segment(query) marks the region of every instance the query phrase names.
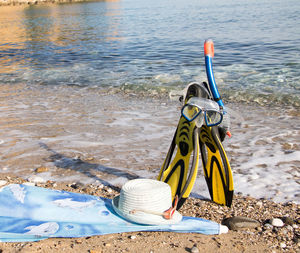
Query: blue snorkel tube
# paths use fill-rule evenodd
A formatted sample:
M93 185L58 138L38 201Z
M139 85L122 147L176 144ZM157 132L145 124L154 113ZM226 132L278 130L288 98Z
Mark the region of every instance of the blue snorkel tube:
M228 136L231 137L231 134L229 130L230 120L229 116L226 112L225 107L218 90L215 80L213 72L212 63L212 59L214 56L214 46L213 41L209 39L210 40L205 40L204 45L205 64L206 68L206 72L210 90L214 100L215 101L217 102L223 114L223 121L220 125L221 128L223 128Z
M205 63L207 76L210 89L214 100L219 104L220 108L224 110L224 105L223 103L216 84L213 72L212 63L212 59L214 56L214 45L212 40L205 40L204 45Z

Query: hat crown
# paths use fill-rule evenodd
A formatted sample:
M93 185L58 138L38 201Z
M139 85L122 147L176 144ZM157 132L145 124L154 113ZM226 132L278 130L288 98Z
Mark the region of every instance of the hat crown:
M138 179L129 181L122 187L120 195L119 205L119 209L125 213L129 213L135 209L139 209L158 212L163 212L168 209L172 206L172 201L171 190L168 184L160 181L145 179Z
M113 199L112 204L115 212L121 217L131 222L148 225L176 224L176 223L180 222L182 218L181 214L176 210L170 218L165 218L164 213L172 207L172 195L170 186L165 182L149 179L135 179L129 181L123 185L119 196L117 196Z

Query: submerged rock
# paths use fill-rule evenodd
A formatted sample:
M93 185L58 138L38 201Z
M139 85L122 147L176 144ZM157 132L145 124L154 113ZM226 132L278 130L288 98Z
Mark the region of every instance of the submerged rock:
M261 225L260 224L258 221L247 217L238 216L234 216L234 217L227 218L222 221L222 224L227 226L230 230L236 230L249 229L253 229Z
M36 168L35 171L36 173L40 173L47 172L49 169L46 167L41 166L41 167Z

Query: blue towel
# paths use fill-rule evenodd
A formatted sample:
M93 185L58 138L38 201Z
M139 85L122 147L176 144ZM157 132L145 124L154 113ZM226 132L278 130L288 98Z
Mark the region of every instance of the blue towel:
M55 237L67 238L72 237L83 237L126 232L143 231L166 231L187 233L220 234L223 226L215 222L199 218L189 217L184 217L180 223L173 225L142 225L126 221L115 213L112 207L111 199L88 195L48 189L31 186L15 184L11 184L0 189L0 242L15 242L36 241L48 238Z

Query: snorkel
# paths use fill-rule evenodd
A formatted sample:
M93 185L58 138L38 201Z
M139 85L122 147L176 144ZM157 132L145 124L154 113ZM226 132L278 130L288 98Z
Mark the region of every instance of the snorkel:
M214 101L216 101L219 105L221 110L223 110L223 113L226 114L223 102L219 93L218 90L215 80L213 72L212 63L212 59L214 56L214 45L212 40L205 40L204 45L205 64L206 68L207 77L209 85L210 90L213 96Z
M224 131L227 136L231 137L231 134L229 130L230 124L230 118L226 111L225 107L218 90L215 80L213 72L212 63L212 59L214 56L214 46L213 41L209 39L210 40L205 40L204 45L205 64L206 68L206 72L209 85L209 88L213 97L214 101L217 102L223 114L223 120L221 124L220 123L220 128ZM224 137L225 139L225 134Z

